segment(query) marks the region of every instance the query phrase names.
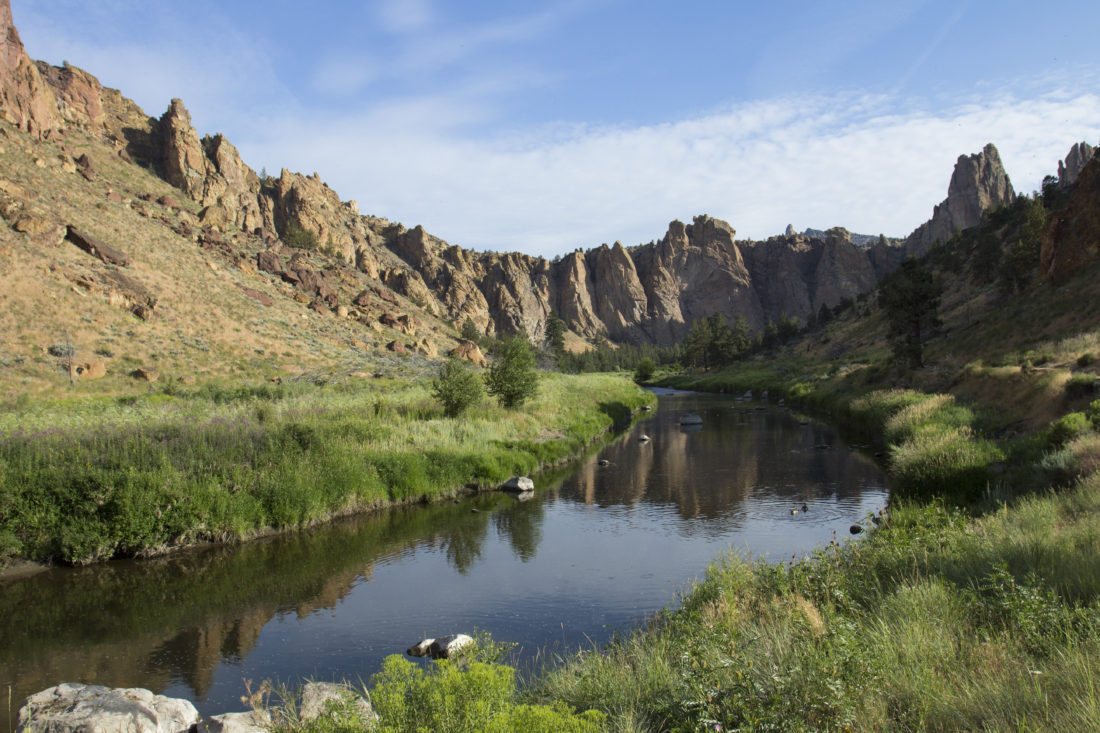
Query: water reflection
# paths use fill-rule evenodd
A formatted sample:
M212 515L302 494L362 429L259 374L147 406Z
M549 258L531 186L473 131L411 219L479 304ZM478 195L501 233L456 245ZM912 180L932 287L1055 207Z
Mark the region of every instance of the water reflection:
M664 397L656 414L558 478L540 477L536 498L522 503L505 494L485 494L460 502L413 508L340 522L319 530L142 562L122 562L86 569L60 569L0 585L0 685L13 685L13 700L65 680L144 688L194 699L203 713L240 709L241 679L368 678L386 654L398 652L423 636L483 628L504 640L521 641L528 656L547 645L574 646L605 641L613 630L663 606L727 546L746 548L753 553L785 557L829 540L832 532L885 502L882 475L868 458L848 449L830 429L804 424L787 412L703 395ZM702 425L680 425L683 412L698 413ZM806 503L808 511L793 516L789 509ZM653 439L639 442L640 430Z

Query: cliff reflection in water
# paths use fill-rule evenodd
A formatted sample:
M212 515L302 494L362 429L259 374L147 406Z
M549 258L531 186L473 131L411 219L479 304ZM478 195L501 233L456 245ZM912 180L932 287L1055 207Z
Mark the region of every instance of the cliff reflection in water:
M507 494L486 493L459 502L417 507L343 521L327 527L230 547L191 551L160 559L48 571L32 577L0 583L0 685L11 684L13 701L63 681L142 687L192 699L203 714L240 710L244 679L295 682L302 678L368 680L387 656L426 636L481 629L522 645L521 665L559 650L606 642L614 632L666 605L720 553L731 546L778 558L807 550L886 502L882 475L869 459L844 447L832 430L800 422L787 411L711 396L681 395L662 398L659 410L605 447L555 476L538 476L536 498L520 503ZM703 426L684 430L677 421L683 411L702 415ZM805 502L811 511L794 516L789 510Z
M250 654L262 630L278 614L292 614L301 619L320 611L335 610L356 585L370 580L375 563L423 547L440 549L454 568L464 574L478 561L492 522L521 556L534 556L542 503L517 504L505 495L486 494L465 502L407 509L344 521L315 531L261 540L234 547L195 550L153 560L116 562L85 568L61 568L0 584L0 685L13 685L13 701L65 680L116 686L139 686L161 691L182 682L200 699L205 696L220 663L237 664Z

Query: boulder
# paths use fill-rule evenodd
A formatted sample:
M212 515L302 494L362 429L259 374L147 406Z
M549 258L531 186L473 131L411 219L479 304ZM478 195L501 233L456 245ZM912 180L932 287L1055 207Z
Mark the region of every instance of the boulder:
M18 713L16 730L21 733L183 733L202 720L190 701L157 695L144 688L116 688L70 683L63 683L30 696L24 702Z
M246 712L227 713L208 717L202 720L195 729L195 733L266 733L272 725L271 714L264 710L255 710Z
M150 382L155 382L159 377L159 371L151 367L139 367L131 372L130 376L136 380Z
M246 296L258 302L262 305L266 307L272 306L274 302L272 298L266 294L262 292L252 288L241 286L242 290Z
M92 380L102 378L106 375L106 365L101 361L86 362L78 363L72 365L72 377L84 380Z
M284 269L283 264L278 255L270 250L257 253L257 269L276 275L281 275Z
M389 342L386 346L387 349L399 355L407 355L407 350L404 344L396 340Z
M471 363L481 368L485 368L488 364L485 357L476 343L466 340L461 340L455 348L451 351L451 355L455 357Z
M420 657L426 656L432 659L444 659L451 658L459 652L475 643L473 638L465 634L455 634L433 639L425 639L409 648L406 652L409 656Z
M303 721L315 720L324 714L329 703L343 704L350 703L361 723L367 728L379 720L370 703L348 685L329 682L310 682L303 686L299 708L299 718Z
M131 261L126 253L105 243L98 239L69 225L67 231L66 238L79 248L106 263L125 267L130 265Z
M528 477L522 476L518 476L510 479L501 485L500 489L506 491L526 492L534 490L534 482Z

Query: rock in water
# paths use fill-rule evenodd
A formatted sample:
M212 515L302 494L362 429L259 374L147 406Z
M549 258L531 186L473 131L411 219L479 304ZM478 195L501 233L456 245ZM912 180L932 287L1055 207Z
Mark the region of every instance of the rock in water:
M511 478L501 486L501 489L507 491L515 491L522 492L533 491L535 487L532 480L528 477L522 476Z
M190 701L157 695L146 689L138 688L117 689L100 686L69 683L63 683L27 697L18 713L16 730L22 733L182 733L200 722L201 718Z
M408 649L406 653L411 656L420 657L427 656L432 659L446 659L453 656L463 649L473 644L475 639L465 634L455 634L433 639L425 639Z

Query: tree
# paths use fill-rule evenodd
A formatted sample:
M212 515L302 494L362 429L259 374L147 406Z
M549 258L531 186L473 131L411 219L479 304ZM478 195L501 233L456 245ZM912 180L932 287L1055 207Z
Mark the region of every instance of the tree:
M937 315L943 288L930 271L926 269L915 259L909 258L904 261L899 270L887 277L879 289L878 303L885 313L888 324L888 336L896 358L906 361L911 368L923 367L923 340L928 330L941 324Z
M537 393L539 375L535 367L535 354L525 334L519 334L503 341L496 361L490 368L486 380L489 393L497 397L502 406L508 408L517 407Z
M467 317L461 327L460 334L463 339L477 343L483 335L478 329L470 317Z
M548 317L545 330L546 344L552 354L556 357L560 357L565 351L564 335L566 328L565 322L555 313L551 312Z
M441 366L438 376L432 383L432 395L443 404L445 414L449 417L456 417L465 412L467 408L480 402L484 394L482 383L477 374L454 356Z
M689 366L702 366L705 370L708 366L709 347L713 338L712 325L709 318L701 318L693 323L682 344L684 363Z
M635 370L634 379L639 384L644 383L651 379L655 371L655 363L650 357L643 357L638 363Z

